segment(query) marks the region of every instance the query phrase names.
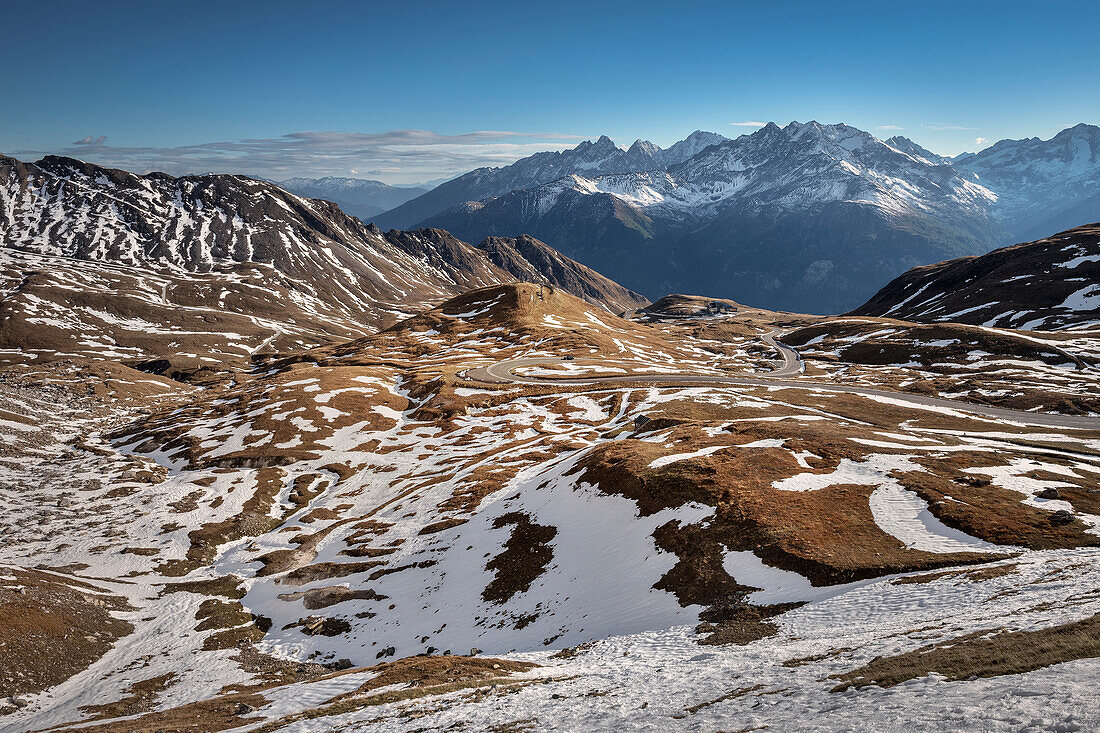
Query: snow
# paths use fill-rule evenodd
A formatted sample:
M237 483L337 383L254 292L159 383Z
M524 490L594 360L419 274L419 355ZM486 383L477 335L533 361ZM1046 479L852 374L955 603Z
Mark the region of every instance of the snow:
M777 618L778 634L747 645L698 646L691 624L616 636L601 641L568 660L553 659L547 651L519 656L551 667L521 676L541 681L473 699L455 695L409 705L372 706L364 710L287 726L287 731L369 728L386 732L452 728L475 722L484 729L536 718L547 729L608 731L769 729L810 731L865 730L871 720L876 731L984 730L1091 730L1100 725L1100 711L1093 701L1094 680L1100 673L1100 660L1077 660L1020 674L953 682L931 674L889 688L867 687L857 691L831 692L840 675L872 660L972 633L988 632L999 627L1038 629L1087 617L1100 607L1094 598L1077 607L1067 600L1077 592L1075 585L1052 581L1075 564L1084 565L1088 588L1098 583L1097 550L1034 553L1011 561L1017 566L1011 575L979 582L951 576L929 582L899 585L886 578L823 588L785 586L783 572L764 566L759 576L745 572L757 563L745 553L727 553L727 568L772 589L768 598L811 601Z
M1087 263L1100 262L1100 254L1093 255L1085 255L1079 256L1065 262L1055 264L1056 267L1067 269L1074 269L1083 264Z
M875 521L880 529L901 541L909 549L937 553L968 552L1003 552L1013 548L1005 548L985 542L945 525L930 512L927 503L915 493L898 485L878 487L871 495L869 503Z
M865 461L853 461L844 457L831 473L808 472L794 475L788 478L779 480L773 483L774 488L785 491L815 491L835 485L849 484L862 485L877 485L894 482L889 475L891 471L921 471L921 467L911 461L909 457L884 454L870 455Z
M649 464L649 468L659 468L677 462L713 454L730 446L719 445L706 447L693 452L668 455L656 459Z
M842 593L873 581L865 581L849 584L814 587L807 578L795 572L785 570L767 565L751 551L728 551L723 562L723 569L740 584L761 589L749 594L745 601L752 604L761 605L822 600Z
M1076 291L1071 294L1059 305L1054 307L1076 313L1100 310L1100 286L1090 285Z

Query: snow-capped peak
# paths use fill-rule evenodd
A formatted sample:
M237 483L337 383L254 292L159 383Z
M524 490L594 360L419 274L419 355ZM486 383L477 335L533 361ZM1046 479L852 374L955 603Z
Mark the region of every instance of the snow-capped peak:
M886 145L931 165L949 164L951 162L949 158L932 153L907 137L901 136L894 136L884 141Z
M661 149L651 141L638 139L627 150L628 154L642 155L654 158L660 153Z
M740 202L770 203L785 209L801 209L827 202L847 202L876 207L890 214L934 214L950 219L966 209L984 216L997 197L993 192L956 174L941 158L900 137L886 143L866 132L844 124L824 124L812 121L766 126L752 134L704 146L701 151L666 171L638 171L597 175L589 172L563 178L546 188L546 195L540 197L540 210L548 210L563 192L570 189L585 195L608 194L651 215L705 220ZM695 133L680 144L682 150L712 142L718 135ZM642 146L636 142L630 150L639 153Z
M697 130L688 135L685 139L674 144L667 149L658 151L657 158L666 168L683 162L695 156L708 147L719 144L729 139L716 133Z

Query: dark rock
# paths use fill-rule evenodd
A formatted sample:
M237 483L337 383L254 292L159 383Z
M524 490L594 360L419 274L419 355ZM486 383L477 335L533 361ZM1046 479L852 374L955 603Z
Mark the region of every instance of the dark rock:
M335 618L310 617L306 619L302 632L309 635L336 636L347 632L351 630L351 626L349 622L343 619Z
M1064 510L1058 510L1051 515L1050 522L1055 525L1064 525L1072 523L1074 520L1074 516L1070 511Z
M1048 487L1039 492L1037 495L1039 498L1048 499L1057 499L1061 498L1061 495L1057 488L1052 487Z

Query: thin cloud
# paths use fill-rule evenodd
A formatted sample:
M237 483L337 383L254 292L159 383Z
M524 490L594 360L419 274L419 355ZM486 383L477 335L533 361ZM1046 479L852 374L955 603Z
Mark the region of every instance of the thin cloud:
M733 126L746 127L763 127L768 123L756 121L745 121L741 122L733 122L729 124Z
M893 125L881 125L877 127L878 130L891 131L901 131L905 129L904 127Z
M984 145L988 143L988 139L984 137L977 137L974 142L978 145Z
M929 124L921 123L923 128L934 131L968 131L976 129L976 128L964 126L956 124Z
M101 164L140 172L161 171L175 175L212 172L241 173L258 177L278 179L299 176L347 175L352 169L394 183L408 183L457 175L477 167L506 165L536 152L573 147L581 137L576 135L506 131L480 131L451 135L422 130L408 129L374 133L327 131L300 131L274 138L246 139L170 147L131 147L106 145L106 136L85 138L58 152ZM41 156L44 151L16 151L22 157Z

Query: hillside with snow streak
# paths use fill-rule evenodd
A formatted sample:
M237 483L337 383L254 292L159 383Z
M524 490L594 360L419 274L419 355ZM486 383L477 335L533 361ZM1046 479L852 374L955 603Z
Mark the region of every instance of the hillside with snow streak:
M1100 223L1075 228L1038 241L1023 243L999 249L982 256L957 259L910 270L885 286L868 302L854 311L853 315L870 315L924 322L957 322L980 326L1032 330L1091 330L1100 328Z
M439 230L381 231L347 215L331 202L297 196L267 182L234 175L172 177L155 173L143 176L53 156L33 164L0 156L0 359L94 357L136 359L169 358L193 367L249 360L256 353L307 348L336 340L360 337L470 289L525 279L563 288L617 313L646 302L639 296L540 244L533 262L513 251L510 267L497 266L491 254Z

